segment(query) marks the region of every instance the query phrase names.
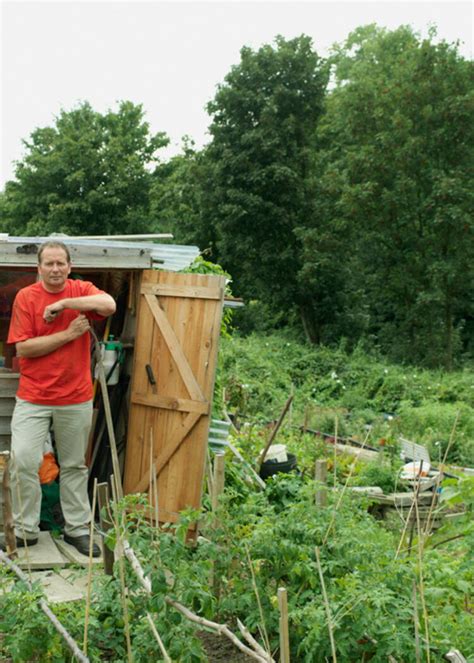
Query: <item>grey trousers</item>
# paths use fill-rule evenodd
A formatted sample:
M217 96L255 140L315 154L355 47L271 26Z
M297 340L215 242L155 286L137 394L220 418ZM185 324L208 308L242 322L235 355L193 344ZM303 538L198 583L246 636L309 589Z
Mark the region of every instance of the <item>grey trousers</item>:
M43 458L44 444L47 438L52 420L60 469L60 499L65 522L65 533L71 536L88 535L91 512L87 491L88 473L85 458L92 418L92 401L66 406L54 406L36 405L17 398L12 420L12 440L11 487L13 516L16 536L28 539L37 538L39 531L41 500L41 491L38 473Z

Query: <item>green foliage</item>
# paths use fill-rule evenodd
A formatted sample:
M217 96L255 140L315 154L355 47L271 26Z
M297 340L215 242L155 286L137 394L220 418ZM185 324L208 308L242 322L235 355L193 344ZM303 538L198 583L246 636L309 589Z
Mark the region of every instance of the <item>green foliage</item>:
M363 504L349 499L342 502L333 521L333 510L339 495L330 495L328 509L317 509L314 505L314 488L309 480L295 474L275 476L264 493L247 492L244 500L235 500L235 484L224 495L216 520L210 514L201 516L201 529L204 537L196 548L186 546L181 537L163 535L153 544L153 533L133 528L128 534L152 580L157 605L161 605L160 595L169 594L209 618L233 625L237 615L256 636L262 623L252 579L252 568L272 649L278 651L278 623L277 590L283 586L288 590L291 653L294 660L324 662L331 652L314 547L320 546L321 563L333 619L338 657L342 660L361 660L364 654L383 662L390 654L399 660L413 660L415 653L412 588L418 577L418 559L405 555L395 558L398 537L387 531L367 514ZM432 549L426 555L424 564L425 592L429 598L430 642L435 651L444 652L456 641L468 653L474 644L470 615L464 607L472 589L472 554L449 555ZM163 570L173 582L163 582ZM211 569L214 590L208 585ZM324 543L331 524L331 534Z
M164 133L151 135L141 106L125 101L120 104L117 111L109 111L103 115L97 112L86 102L70 111L61 110L53 127L38 128L32 133L29 141L25 141L26 155L17 165L15 179L7 183L2 208L4 226L10 234L47 235L53 232L63 232L69 234L112 234L142 232L148 227L150 176L146 167L156 159L156 151L169 142Z
M368 424L371 428L368 444L378 446L379 439L396 440L399 435L427 446L434 461L442 459L456 422L449 460L462 465L474 465L474 377L471 370L448 373L400 367L371 356L358 349L351 354L341 349L317 348L294 340L282 333L241 338L235 334L231 339L223 339L220 351L219 380L220 390L224 389L228 411L241 420L253 422L275 420L289 395L294 390L294 399L288 423L303 425L327 433L333 434L337 415L340 434L365 439Z
M399 468L387 462L373 461L374 462L363 463L356 475L352 483L356 486L376 486L381 488L385 494L402 491L403 487L397 477L397 471Z
M152 229L161 232L171 232L178 243L197 244L201 250L207 254L212 253L215 246L215 229L209 221L209 211L207 207L206 191L213 186L206 158L205 150L196 152L192 140L185 136L182 147L182 153L157 166L153 173L150 191L150 203L152 223Z
M313 199L311 162L316 123L321 112L324 92L327 80L327 68L314 51L309 37L303 36L288 41L278 36L274 45L265 45L255 51L245 46L241 51L241 61L228 73L208 108L212 118L210 129L212 141L206 150L207 178L210 184L203 193L203 201L208 214L207 223L215 229L218 260L230 271L235 279L236 294L265 299L273 309L282 310L307 305L307 294L304 283L297 279L299 247L293 230L312 212Z
M9 653L15 663L30 660L35 656L41 657L48 652L49 660L58 662L62 660L60 637L39 607L38 602L42 595L41 590L37 582L30 591L23 582L14 583L10 574L1 569L0 576L2 583L11 583L9 590L0 594L0 632L2 636L2 641L0 645L0 655L3 649Z
M395 359L451 368L454 358L461 358L465 321L472 319L473 256L473 133L474 121L473 64L459 56L456 46L436 41L434 33L422 41L408 26L389 31L372 25L356 29L331 56L333 89L327 96L325 114L318 126L317 180L317 213L299 230L304 249L304 263L299 277L310 283L319 304L320 339L326 341L345 335L355 339L365 335ZM464 336L464 348L471 341Z

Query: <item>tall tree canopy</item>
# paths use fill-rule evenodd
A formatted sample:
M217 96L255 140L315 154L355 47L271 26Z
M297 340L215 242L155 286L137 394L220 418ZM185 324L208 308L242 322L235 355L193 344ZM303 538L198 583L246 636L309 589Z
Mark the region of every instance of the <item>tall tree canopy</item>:
M334 318L352 316L356 331L362 329L374 336L383 349L402 359L449 365L461 345L463 326L473 317L472 290L474 275L474 195L473 184L474 92L472 63L460 57L455 46L436 42L434 33L422 40L405 26L391 32L373 26L357 29L333 55L334 86L327 99L325 115L318 128L318 186L317 213L300 235L306 250L301 277L313 281L316 291L329 282L330 265L339 278ZM340 272L337 255L346 269Z
M163 133L151 135L141 106L126 101L119 104L118 110L101 114L93 110L87 102L70 111L61 111L53 127L38 128L32 133L29 141L25 141L26 155L16 166L15 180L7 182L2 208L3 219L2 224L11 234L48 234L52 232L64 232L68 234L110 234L139 232L148 229L150 176L147 166L156 160L156 151L169 141Z
M278 308L284 309L296 303L305 317L312 305L304 284L297 277L299 266L299 245L294 230L313 214L314 203L312 165L316 124L321 113L327 79L327 67L314 51L309 37L302 36L289 41L277 36L274 45L266 45L255 51L247 47L242 49L240 63L233 67L218 90L208 109L213 119L210 128L212 140L206 151L207 187L203 202L206 219L215 229L218 258L235 279L235 290L241 294L262 299Z

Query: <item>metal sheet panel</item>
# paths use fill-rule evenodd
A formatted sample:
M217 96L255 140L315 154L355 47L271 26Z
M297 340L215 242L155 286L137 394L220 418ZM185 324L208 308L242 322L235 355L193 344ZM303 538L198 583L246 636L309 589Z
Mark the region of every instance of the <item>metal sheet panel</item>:
M146 242L88 239L58 235L47 237L13 237L2 235L0 239L0 264L18 267L27 266L35 266L37 262L37 251L40 244L46 241L55 239L66 243L71 252L72 262L75 267L92 268L138 269L159 268L168 271L179 271L190 265L199 253L198 247L172 244L160 244L152 242Z

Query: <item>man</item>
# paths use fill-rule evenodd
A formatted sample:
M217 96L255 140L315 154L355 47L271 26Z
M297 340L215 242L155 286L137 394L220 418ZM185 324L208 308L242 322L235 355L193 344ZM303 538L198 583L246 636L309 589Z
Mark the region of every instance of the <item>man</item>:
M20 290L14 302L8 338L8 343L15 343L20 365L20 379L15 408L12 419L12 505L17 547L32 546L38 542L41 494L38 472L43 456L44 443L52 421L60 469L60 498L65 521L64 540L84 554L89 555L91 511L87 491L88 474L85 457L92 417L92 383L90 367L90 321L112 315L116 309L114 299L89 282L69 279L71 261L68 248L62 242L48 241L41 246L38 253L38 267L39 281ZM100 556L99 547L93 544L93 556Z

